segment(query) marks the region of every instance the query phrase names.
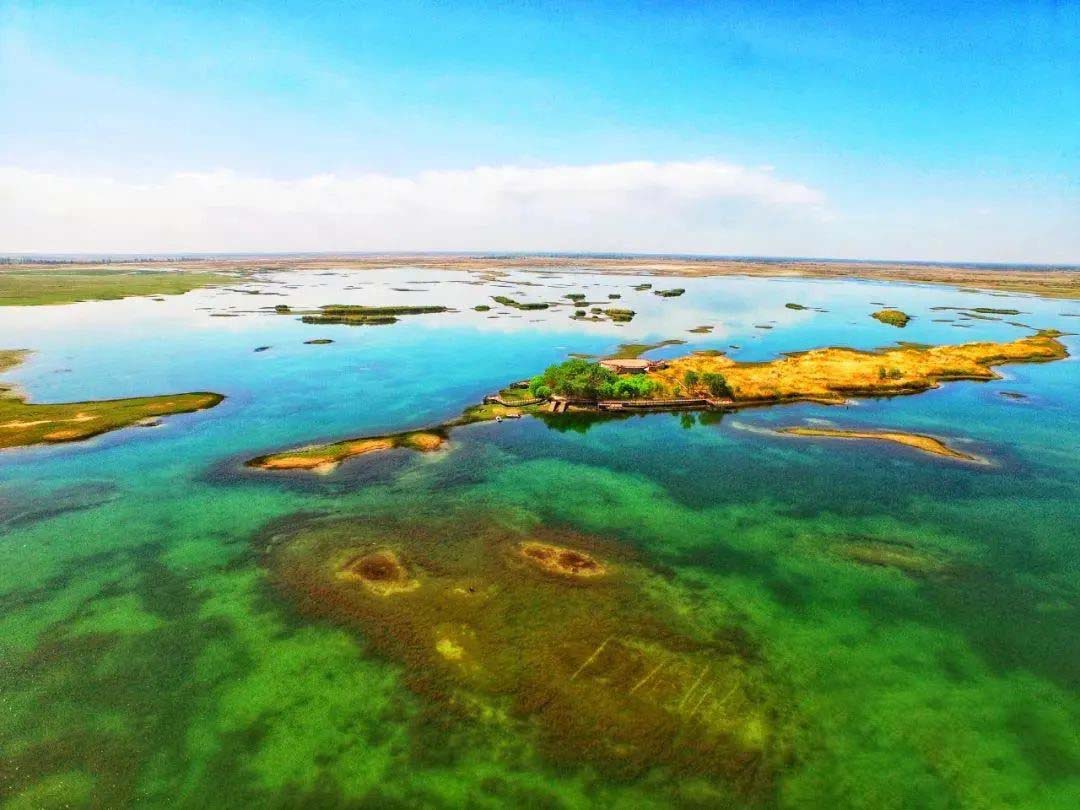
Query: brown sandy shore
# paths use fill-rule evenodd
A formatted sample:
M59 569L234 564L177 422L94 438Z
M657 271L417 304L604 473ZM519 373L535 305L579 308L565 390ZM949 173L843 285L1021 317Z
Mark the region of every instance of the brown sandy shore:
M850 440L882 441L908 447L926 453L956 460L983 464L987 463L985 459L955 449L936 437L920 434L895 431L855 430L796 426L778 429L776 433L787 435L815 438L828 438Z
M617 258L582 256L443 254L387 254L356 256L346 255L288 256L124 262L113 265L98 263L59 265L72 271L98 269L110 266L132 270L140 268L242 273L259 270L318 269L362 270L405 266L495 273L525 268L555 272L577 270L616 274L640 274L677 277L743 276L766 277L846 278L882 281L937 284L973 289L1033 294L1050 298L1080 299L1080 270L1064 267L1013 267L989 268L967 264L937 265L896 262L817 261L813 260L695 259L672 257L623 257ZM58 265L27 264L6 266L12 270L42 269Z

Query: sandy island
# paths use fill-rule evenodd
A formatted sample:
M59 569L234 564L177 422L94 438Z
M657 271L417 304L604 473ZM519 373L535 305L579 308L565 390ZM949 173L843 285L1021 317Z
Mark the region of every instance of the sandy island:
M774 432L786 435L820 438L832 438L852 440L864 440L883 441L909 447L930 454L968 462L986 464L985 459L957 450L939 439L928 435L894 431L878 431L804 427L788 427L779 429Z

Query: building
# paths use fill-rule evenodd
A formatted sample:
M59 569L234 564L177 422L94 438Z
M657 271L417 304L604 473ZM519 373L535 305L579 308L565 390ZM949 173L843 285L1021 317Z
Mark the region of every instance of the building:
M633 358L626 359L607 359L599 361L599 365L611 371L621 374L627 374L644 373L665 367L666 363L660 360L653 360Z

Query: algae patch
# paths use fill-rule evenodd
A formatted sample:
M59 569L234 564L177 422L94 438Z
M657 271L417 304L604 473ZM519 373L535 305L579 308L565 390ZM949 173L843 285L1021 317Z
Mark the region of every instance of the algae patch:
M580 577L603 576L606 572L605 566L595 558L581 551L532 541L521 544L521 552L525 558L545 571L565 576Z
M307 518L270 527L257 538L275 585L305 613L354 627L380 653L403 666L408 687L460 722L481 722L500 713L536 732L539 751L549 761L572 766L587 764L609 774L630 778L661 770L723 780L746 797L768 793L786 745L786 707L763 664L760 651L695 623L692 610L655 595L663 591L662 579L615 544L593 536L541 526L529 529L504 525L497 517L471 513L402 519L394 516Z
M840 557L858 565L891 569L912 577L926 577L948 573L951 569L945 562L933 554L919 550L914 545L898 541L888 541L869 538L857 538L837 544L833 551Z

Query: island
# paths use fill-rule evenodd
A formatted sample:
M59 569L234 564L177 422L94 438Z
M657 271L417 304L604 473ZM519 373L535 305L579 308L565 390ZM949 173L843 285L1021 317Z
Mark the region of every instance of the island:
M596 362L577 357L549 367L541 374L486 397L483 403L466 409L460 417L431 428L285 450L251 459L247 466L267 470L311 470L327 472L349 457L399 448L429 452L442 448L453 428L478 422L518 418L528 414L561 414L571 410L607 412L690 409L723 411L796 402L840 404L852 397L875 397L917 394L951 380L987 381L1000 378L993 367L1011 363L1050 362L1069 356L1058 331L1043 330L1034 335L1004 343L982 342L936 346L904 345L868 351L833 346L789 354L764 363L738 362L717 351L702 351L666 361L616 356ZM926 450L932 443L897 434L893 440Z
M419 306L375 306L334 304L322 306L317 310L302 313L300 320L307 324L338 325L383 325L396 323L399 316L444 313L450 308L441 305ZM279 305L274 310L280 314L297 314L287 306Z
M194 392L119 399L49 404L33 404L9 388L0 387L0 449L40 444L74 442L133 425L151 425L164 416L198 411L214 407L225 398L220 394L208 392ZM28 352L0 350L0 373L21 362Z
M886 308L872 313L871 317L885 324L901 328L906 327L907 323L911 320L910 316L899 310Z
M985 459L958 450L950 446L940 439L928 435L896 431L860 430L795 426L778 429L778 434L816 438L834 438L838 439L882 441L912 448L930 454L962 461L985 464Z

